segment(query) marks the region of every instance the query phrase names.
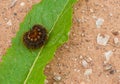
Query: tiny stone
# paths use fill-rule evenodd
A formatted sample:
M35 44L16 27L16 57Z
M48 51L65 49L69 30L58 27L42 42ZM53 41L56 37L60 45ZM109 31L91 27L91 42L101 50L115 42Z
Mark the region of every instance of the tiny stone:
M82 66L85 68L87 68L88 64L86 61L87 60L82 60Z
M97 17L96 16L92 16L92 18L97 19Z
M7 19L9 18L4 18L5 21L9 20Z
M116 36L114 39L114 43L117 44L119 43L119 40Z
M11 26L12 24L12 23L10 19L7 23L8 26Z
M25 4L26 3L22 2L21 1L20 6L25 6Z
M58 58L58 60L61 60L61 58Z
M88 56L86 56L85 59L87 62L92 62L92 58Z
M45 79L44 84L48 84L49 83L47 79L46 81Z
M82 33L81 36L84 37L85 37L85 33Z
M77 70L77 72L80 72L80 70Z
M60 81L62 79L61 76L56 75L54 78L55 81Z
M76 57L74 60L75 61L77 61Z
M79 24L81 20L78 18L76 18L76 20Z
M75 7L75 10L79 9Z
M112 17L114 15L112 13L108 14Z
M112 66L111 64L108 64L104 65L104 70L108 72L110 74L115 74L113 73L117 72Z
M74 37L76 34L73 34Z
M92 69L86 69L84 73L85 76L88 76L92 74Z
M52 74L56 75L58 73L55 72ZM53 65L53 64L52 63L52 65Z
M77 70L78 69L74 69L75 73Z
M110 51L105 52L104 55L106 60L106 64L110 59L110 57L111 57L113 53L111 49Z
M46 68L50 68L49 64L48 66L47 64Z
M116 70L117 73L120 73L120 70Z
M104 19L100 18L98 18L96 22L96 27L99 28L100 28L104 21Z
M105 5L101 5L102 9L104 6Z
M99 45L103 45L106 46L108 41L110 37L109 35L102 35L99 33L97 37L97 42Z
M98 5L100 4L95 2L95 4L94 2L95 6L100 6Z
M80 12L84 13L86 11L83 10Z
M93 9L90 9L90 12L93 13L94 12Z
M12 0L11 3L10 7L11 9L14 5L15 7L15 5L17 1L18 0Z
M63 46L67 49L69 49L69 46L67 45Z
M83 57L84 56L80 55L80 59L83 59Z
M104 66L104 70L107 71L112 69L112 65L111 64L107 64Z

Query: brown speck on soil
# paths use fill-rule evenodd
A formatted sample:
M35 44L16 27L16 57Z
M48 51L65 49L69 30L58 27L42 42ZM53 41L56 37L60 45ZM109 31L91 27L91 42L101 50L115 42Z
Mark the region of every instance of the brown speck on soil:
M74 11L73 18L73 25L70 33L69 40L69 41L60 47L57 51L55 55L55 58L46 66L45 73L47 77L46 83L49 84L120 84L120 44L120 32L120 1L118 0L79 0L75 6L73 7ZM32 5L39 2L39 0L0 0L0 33L0 54L1 56L5 53L7 48L11 45L11 41L12 39L16 34L16 33L19 29L19 25L23 20L25 16L29 11L32 7ZM100 34L107 35L110 37L105 45L100 45L97 41L97 35ZM107 51L112 51L112 53L109 57L109 61L108 59L106 63L106 59L104 53L109 52ZM96 23L96 21L100 18L102 18L102 20L98 21L99 27L98 29Z

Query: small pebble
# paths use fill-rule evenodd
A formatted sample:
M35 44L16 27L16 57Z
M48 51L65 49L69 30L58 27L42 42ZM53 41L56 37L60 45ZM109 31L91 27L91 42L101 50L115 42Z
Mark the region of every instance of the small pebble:
M101 5L102 9L104 6L105 5Z
M95 6L99 6L99 3L95 2L94 4Z
M110 51L105 52L104 54L106 61L105 60L106 64L110 59L110 57L111 57L113 53L111 49Z
M119 40L116 36L114 39L114 43L117 44L119 43Z
M92 58L89 56L85 56L84 58L88 63L92 62Z
M90 9L90 12L93 13L94 12L93 9Z
M97 17L96 16L92 16L93 19L97 19Z
M21 1L20 6L25 6L25 4L26 3L22 2Z
M77 70L78 69L74 69L75 73Z
M68 45L64 45L65 48L68 49L69 49L69 46Z
M96 21L96 27L98 28L102 27L100 26L103 25L104 19L100 18L99 17Z
M82 20L78 18L76 19L78 23L82 22L80 21Z
M61 76L56 75L56 77L55 75L53 79L56 81L60 81L62 79Z
M4 18L5 21L8 21L8 18Z
M85 11L83 10L80 12L85 13Z
M111 13L108 15L111 17L114 15Z
M108 72L110 74L115 74L113 73L117 72L112 66L111 64L105 64L104 66L104 70Z
M44 84L48 84L49 83L47 79L46 81L45 79Z
M82 33L81 36L84 37L85 37L85 33Z
M50 68L50 65L47 65L46 68Z
M12 23L10 19L7 23L8 26L12 26Z
M83 59L82 61L82 65L85 69L86 67L87 69L88 65L87 61Z
M104 66L104 70L107 71L112 69L112 65L110 64L105 64Z
M74 9L76 10L79 9L75 7Z
M80 59L83 59L83 57L84 56L80 55Z
M92 69L86 69L84 73L85 76L88 76L92 74Z
M106 35L102 35L99 33L97 37L97 42L99 45L103 45L106 46L110 37L111 36L104 34Z
M18 0L11 0L10 8L14 7L17 1Z

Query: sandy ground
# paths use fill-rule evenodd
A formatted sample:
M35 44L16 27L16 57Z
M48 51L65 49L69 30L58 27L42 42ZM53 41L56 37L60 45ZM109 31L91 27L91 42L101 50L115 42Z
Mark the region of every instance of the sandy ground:
M69 38L69 41L62 46L58 49L55 55L55 58L46 66L45 73L47 77L46 84L120 84L120 53L120 1L118 0L84 0L81 2L80 0L74 7L74 9L73 24ZM28 11L31 9L32 5L40 1L38 0L0 0L0 33L0 54L1 56L5 53L7 48L11 45L11 40L19 29L19 25L23 20Z

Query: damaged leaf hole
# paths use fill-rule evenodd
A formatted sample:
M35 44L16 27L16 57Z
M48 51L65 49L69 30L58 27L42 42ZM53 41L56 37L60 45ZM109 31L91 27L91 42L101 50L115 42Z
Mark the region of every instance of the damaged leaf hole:
M31 29L28 31L24 33L23 38L23 42L27 48L34 49L42 47L45 43L47 39L47 32L46 28L41 25L37 24L33 26L32 29Z

